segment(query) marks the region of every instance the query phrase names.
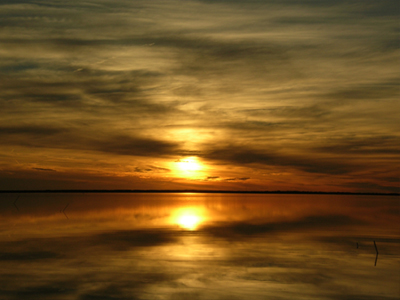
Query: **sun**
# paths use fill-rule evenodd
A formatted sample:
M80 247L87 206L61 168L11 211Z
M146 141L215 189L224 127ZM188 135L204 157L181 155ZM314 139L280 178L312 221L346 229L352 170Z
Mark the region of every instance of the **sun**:
M193 172L201 170L202 168L201 164L198 162L196 157L187 157L187 158L176 161L180 170L186 172Z
M170 168L173 172L172 174L178 178L183 178L189 180L196 180L202 178L206 172L207 168L197 157L193 156L181 158L170 163Z

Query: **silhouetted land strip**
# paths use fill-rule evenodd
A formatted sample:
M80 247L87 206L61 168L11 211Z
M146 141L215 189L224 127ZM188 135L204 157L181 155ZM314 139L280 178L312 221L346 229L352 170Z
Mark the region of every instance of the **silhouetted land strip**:
M0 193L195 193L218 194L306 194L329 195L367 195L390 196L400 196L400 193L362 193L340 192L324 192L318 191L316 192L310 191L247 191L221 190L119 190L83 190L69 189L67 190L0 190Z

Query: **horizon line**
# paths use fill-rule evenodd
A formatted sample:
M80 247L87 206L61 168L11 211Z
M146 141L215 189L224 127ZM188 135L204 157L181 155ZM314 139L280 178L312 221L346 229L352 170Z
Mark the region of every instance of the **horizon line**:
M171 189L163 190L154 190L122 189L47 189L45 190L0 190L0 193L196 193L219 194L217 193L226 194L315 194L338 195L368 195L391 196L400 196L400 193L384 193L362 192L336 192L328 191L330 192L318 191L283 191L279 190L271 191L254 191L232 190L205 190L189 189L175 190Z

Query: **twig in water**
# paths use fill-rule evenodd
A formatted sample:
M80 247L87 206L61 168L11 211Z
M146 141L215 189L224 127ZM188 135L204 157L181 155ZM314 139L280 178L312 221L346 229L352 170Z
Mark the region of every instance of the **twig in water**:
M358 242L356 244L358 250L359 247Z
M374 244L376 252L375 266L376 266L378 257L378 250L375 242L374 240Z
M68 220L69 219L66 213L65 212L65 211L69 205L71 203L68 203L64 208L62 211L62 212L65 216Z
M18 196L13 203L17 210L18 212L19 210L19 209L17 205L16 204L16 203L20 196Z

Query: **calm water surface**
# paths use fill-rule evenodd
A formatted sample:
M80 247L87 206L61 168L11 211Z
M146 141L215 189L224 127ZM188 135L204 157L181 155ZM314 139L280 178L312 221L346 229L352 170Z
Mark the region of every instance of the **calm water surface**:
M364 299L400 299L400 230L399 197L383 196L198 194L19 194L0 194L0 299L211 299ZM377 262L374 240L379 252Z

